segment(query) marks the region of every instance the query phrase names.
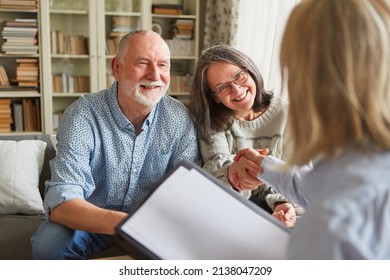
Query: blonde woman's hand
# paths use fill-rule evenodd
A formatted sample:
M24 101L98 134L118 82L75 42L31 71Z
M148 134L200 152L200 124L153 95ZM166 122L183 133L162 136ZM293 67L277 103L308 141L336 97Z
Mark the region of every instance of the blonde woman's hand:
M268 148L264 149L256 149L250 148L246 148L237 152L236 155L233 160L237 162L238 161L243 157L247 158L250 162L251 161L259 166L261 165L261 163L265 156L266 156L269 154L269 150Z

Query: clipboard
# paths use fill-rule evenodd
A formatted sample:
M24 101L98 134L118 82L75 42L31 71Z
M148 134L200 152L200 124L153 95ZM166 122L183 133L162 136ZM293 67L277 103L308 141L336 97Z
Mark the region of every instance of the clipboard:
M260 207L242 197L197 165L187 160L183 160L179 165L169 172L142 205L131 213L116 228L116 240L119 246L135 259L204 260L213 260L266 259L271 260L286 259L287 248L290 236L290 230Z

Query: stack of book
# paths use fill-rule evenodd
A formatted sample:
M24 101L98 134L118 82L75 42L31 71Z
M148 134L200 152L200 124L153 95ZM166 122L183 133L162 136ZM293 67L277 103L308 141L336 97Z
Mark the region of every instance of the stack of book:
M0 132L10 132L11 130L11 126L13 122L11 110L11 100L8 98L1 98L0 101Z
M121 37L127 34L128 32L136 30L140 28L140 21L138 17L117 16L113 16L112 19L112 29L110 33L111 38L112 37L116 37L120 36Z
M172 21L172 29L173 37L175 38L188 39L192 39L193 35L194 25L194 20L190 19L177 19Z
M0 0L0 8L7 9L14 9L29 10L33 10L37 9L37 0Z
M116 50L119 42L121 38L129 32L139 29L140 29L140 21L138 17L118 16L113 16L112 19L112 28L110 32L109 33L109 37L107 40L107 45L106 52L108 55L112 55L116 54Z
M191 76L188 72L188 70L185 63L178 61L172 61L171 66L171 80L170 84L169 93L172 95L185 96L186 94L187 96L190 91L191 84L192 80Z
M63 73L59 74L55 74L51 77L53 77L52 84L53 82L53 92L58 93L85 93L90 91L90 77L88 76L74 76L69 74Z
M152 7L152 12L153 14L168 15L182 15L183 13L183 5L179 4L153 4Z
M193 42L194 20L192 19L174 19L171 23L171 39L165 39L171 51L171 55L176 56L190 56L194 55L193 45L194 41Z
M19 87L26 88L38 88L39 86L39 63L37 58L20 58L16 59L16 63L17 61L16 76L15 81Z
M172 57L173 56L190 56L194 55L193 46L193 40L177 38L172 38L174 39L167 39L165 40L170 49Z
M2 52L6 54L36 54L39 52L37 34L38 34L37 19L16 19L12 20L4 20L4 26L2 32L2 36L4 41L2 47Z
M64 54L79 55L88 54L88 37L81 35L66 35L62 32L57 30L53 30L50 32L51 48L51 54Z
M188 73L183 75L178 75L172 74L171 76L170 89L170 93L187 93L190 91L190 87L191 79L190 75Z

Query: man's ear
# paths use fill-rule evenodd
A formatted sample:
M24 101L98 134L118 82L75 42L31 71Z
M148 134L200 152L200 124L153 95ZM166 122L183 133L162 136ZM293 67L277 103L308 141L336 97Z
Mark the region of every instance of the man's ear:
M111 62L111 65L112 73L117 80L117 76L119 72L119 62L117 58L118 57L114 57Z

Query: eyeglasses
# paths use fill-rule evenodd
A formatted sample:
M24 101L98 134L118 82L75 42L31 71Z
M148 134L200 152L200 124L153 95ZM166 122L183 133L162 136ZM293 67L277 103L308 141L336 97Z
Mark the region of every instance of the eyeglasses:
M237 85L240 85L246 82L248 78L248 70L246 69L243 70L234 75L233 79L229 82L223 84L217 88L214 92L218 97L222 98L228 95L232 92L232 88L231 84L233 83Z

